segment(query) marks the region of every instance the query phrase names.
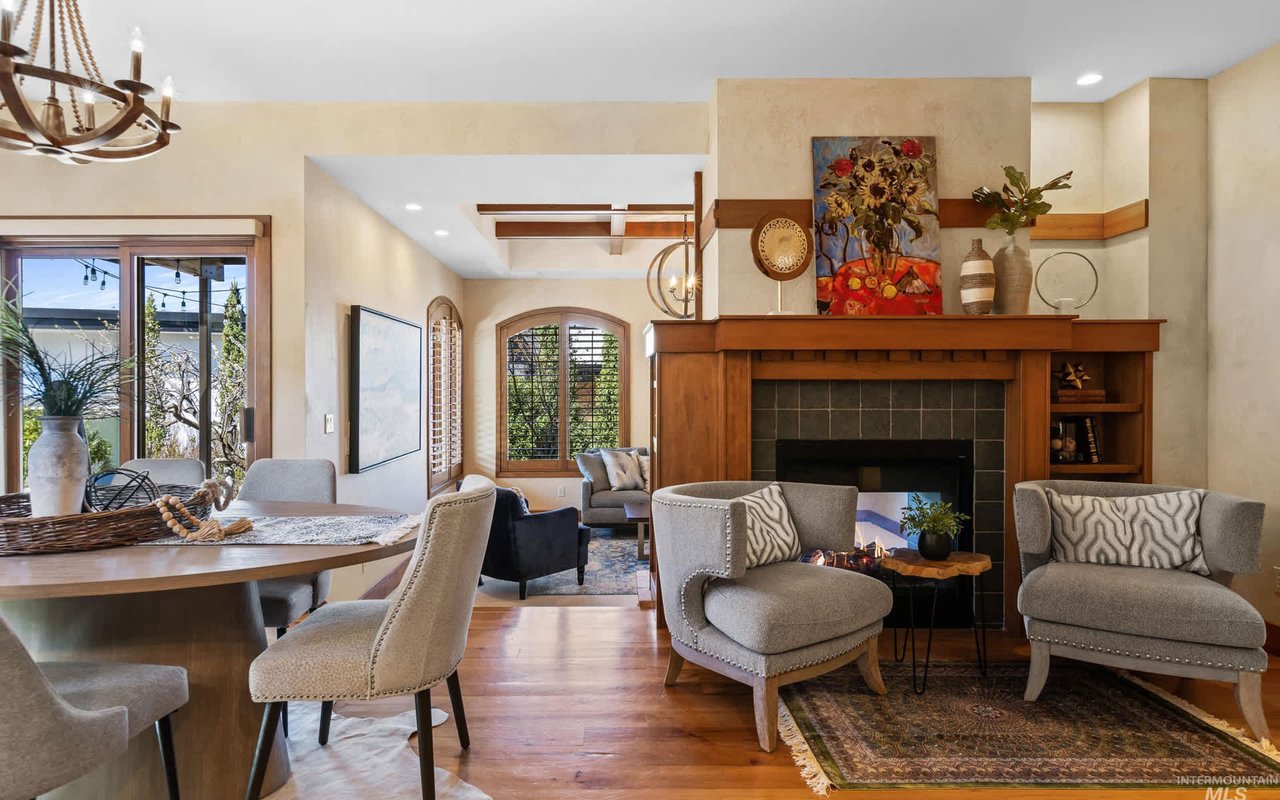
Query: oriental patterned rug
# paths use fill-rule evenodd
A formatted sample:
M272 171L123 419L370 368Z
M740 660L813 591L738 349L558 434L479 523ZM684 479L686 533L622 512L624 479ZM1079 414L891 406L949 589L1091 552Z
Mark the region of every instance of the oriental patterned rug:
M1280 753L1268 743L1255 743L1225 723L1132 676L1078 662L1054 660L1047 686L1035 704L1023 701L1027 665L992 663L985 681L970 662L936 662L931 666L927 693L918 697L911 691L910 664L881 663L888 696L873 695L853 666L782 689L780 733L809 784L821 796L834 789L947 786L994 786L1141 787L1205 785L1205 781L1230 778L1233 785L1280 785Z

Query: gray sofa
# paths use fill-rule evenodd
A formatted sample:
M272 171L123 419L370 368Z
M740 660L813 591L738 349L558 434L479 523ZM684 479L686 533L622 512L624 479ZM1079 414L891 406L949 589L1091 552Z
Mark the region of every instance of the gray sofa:
M1267 666L1265 622L1259 612L1229 586L1234 575L1258 571L1264 504L1211 491L1204 494L1198 524L1210 577L1180 570L1052 561L1050 506L1046 487L1062 494L1115 497L1153 494L1186 488L1125 483L1051 480L1023 482L1015 485L1015 513L1023 579L1017 599L1031 645L1031 664L1025 700L1036 701L1047 680L1051 656L1055 655L1132 670L1235 683L1236 699L1253 733L1260 739L1270 738L1261 702L1261 675Z
M609 527L628 524L623 506L629 502L648 502L650 493L642 490L628 490L612 491L601 453L603 449L591 449L577 455L576 460L583 477L582 486L581 522L589 527ZM624 447L611 449L635 452L646 456L650 453L646 447Z
M887 693L880 675L877 648L883 620L892 607L892 593L881 581L853 572L791 561L747 569L746 505L736 498L767 486L769 482L710 482L667 487L653 494L652 511L656 551L665 591L662 598L672 640L666 685L673 686L686 660L752 687L759 747L768 752L776 748L779 687L823 674L855 660L866 683L879 695ZM857 488L783 483L783 492L804 549L853 549Z

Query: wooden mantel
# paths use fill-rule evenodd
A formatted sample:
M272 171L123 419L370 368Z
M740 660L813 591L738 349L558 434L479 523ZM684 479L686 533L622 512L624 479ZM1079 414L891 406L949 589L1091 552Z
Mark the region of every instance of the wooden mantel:
M748 480L751 475L751 389L753 380L989 380L1005 382L1005 618L1009 629L1019 629L1014 601L1020 580L1011 491L1018 481L1071 476L1150 482L1153 354L1159 349L1160 320L1083 320L1073 316L979 316L852 317L773 315L769 316L727 316L705 321L655 321L646 328L646 348L652 368L651 426L653 461L652 483L656 487L711 480ZM1087 410L1103 415L1113 445L1114 463L1054 466L1049 461L1049 429L1055 414L1068 413L1053 402L1051 372L1066 359L1087 361L1110 396Z

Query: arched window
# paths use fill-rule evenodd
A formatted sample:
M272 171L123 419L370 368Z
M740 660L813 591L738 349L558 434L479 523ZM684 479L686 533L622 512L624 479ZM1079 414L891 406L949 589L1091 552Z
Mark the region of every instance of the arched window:
M462 322L456 306L447 298L439 297L430 304L428 311L428 327L429 335L428 358L428 489L431 494L460 478L463 470L462 345Z
M497 324L498 360L498 470L500 475L577 475L574 457L587 448L624 446L628 438L628 324L621 319L584 309L550 308L524 313Z

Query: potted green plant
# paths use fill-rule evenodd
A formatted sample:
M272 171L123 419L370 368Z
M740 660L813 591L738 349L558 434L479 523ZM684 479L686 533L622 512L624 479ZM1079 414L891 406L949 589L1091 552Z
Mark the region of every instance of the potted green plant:
M1029 225L1037 217L1048 212L1053 206L1044 200L1044 192L1070 188L1071 171L1059 176L1040 187L1031 187L1027 175L1012 166L1003 166L1006 181L999 192L983 186L973 191L972 198L981 206L995 209L995 213L985 223L986 229L1003 230L1007 236L1004 244L993 257L996 275L995 312L1001 314L1026 314L1033 277L1029 253L1015 243L1014 235L1019 228Z
M912 493L909 498L909 505L902 508L901 526L904 534L918 534L917 548L921 555L928 560L943 561L952 553L952 542L961 532L963 522L970 519L968 515L952 509L951 504L942 500L926 501L918 494Z
M39 345L15 301L7 299L0 304L0 357L19 368L22 394L43 409L40 435L32 445L27 457L27 476L33 517L78 513L82 509L85 486L89 476L89 446L81 431L84 418L116 416L126 378L118 351L102 349L86 335L80 342L84 354L79 357L54 355Z

